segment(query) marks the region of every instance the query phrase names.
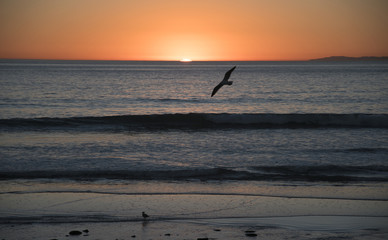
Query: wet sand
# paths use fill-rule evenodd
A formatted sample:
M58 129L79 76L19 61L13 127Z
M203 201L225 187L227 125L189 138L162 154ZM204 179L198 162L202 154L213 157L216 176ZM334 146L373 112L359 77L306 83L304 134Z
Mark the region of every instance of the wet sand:
M93 222L85 223L72 223L52 224L48 223L20 224L0 224L1 239L13 240L42 239L105 239L109 240L140 239L167 239L185 239L189 240L208 239L267 239L271 240L284 239L352 239L356 240L360 239L387 239L388 235L388 230L385 223L388 218L373 218L349 217L332 216L320 217L316 216L314 221L309 217L283 218L263 218L251 219L247 218L229 219L207 219L191 221L180 221L176 220L172 221L153 221L153 220L130 222L113 222L97 223ZM71 235L70 231L79 231L81 235ZM346 219L347 222L342 222Z
M14 240L33 239L108 239L258 239L388 239L388 204L385 185L358 185L350 186L326 184L317 184L310 186L268 184L253 182L242 183L215 182L211 183L135 182L83 182L72 182L40 181L3 181L0 186L3 191L0 197L0 239ZM141 214L142 210L151 216L145 221ZM80 235L70 235L70 231L79 231Z

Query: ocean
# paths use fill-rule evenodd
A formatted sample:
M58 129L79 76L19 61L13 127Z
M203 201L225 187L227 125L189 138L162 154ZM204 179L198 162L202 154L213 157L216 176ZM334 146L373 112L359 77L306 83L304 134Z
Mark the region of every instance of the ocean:
M105 222L142 222L141 212L146 211L154 221L186 221L219 224L275 225L281 229L282 218L337 216L358 218L370 228L388 232L387 228L381 226L388 216L388 63L368 61L338 62L203 62L94 61L0 60L0 222L5 232L7 224L26 224ZM214 97L210 97L212 90L223 79L225 72L237 65L230 79L234 85L222 87ZM15 235L5 235L9 240Z

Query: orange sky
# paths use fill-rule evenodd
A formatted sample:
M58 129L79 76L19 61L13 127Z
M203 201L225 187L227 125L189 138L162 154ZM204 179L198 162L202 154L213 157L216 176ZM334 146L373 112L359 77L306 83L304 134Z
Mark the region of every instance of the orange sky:
M336 55L357 56L388 56L388 0L195 0L28 0L0 0L0 58L47 59L88 59L111 60L178 60L184 58L195 60L302 60Z

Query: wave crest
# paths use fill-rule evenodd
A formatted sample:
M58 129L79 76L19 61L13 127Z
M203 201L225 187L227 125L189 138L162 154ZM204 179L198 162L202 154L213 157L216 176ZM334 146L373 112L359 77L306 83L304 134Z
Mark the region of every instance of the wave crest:
M205 181L209 180L266 181L300 181L315 182L319 181L334 182L350 182L355 181L388 182L388 166L373 165L371 166L339 166L335 165L307 166L286 165L284 166L254 166L244 170L228 168L192 169L174 170L93 170L46 171L0 172L0 179L6 180L11 179L40 179L38 178L50 179L92 180L91 181L103 179L130 180L175 180L179 181L194 180L200 180Z
M266 114L262 113L254 114L236 114L196 113L190 113L186 114L172 114L138 115L105 116L99 117L81 117L59 118L41 118L19 119L0 119L0 128L68 128L92 127L105 128L111 128L140 129L149 129L156 128L160 129L181 128L274 128L308 128L331 127L375 128L388 128L388 114L290 114Z

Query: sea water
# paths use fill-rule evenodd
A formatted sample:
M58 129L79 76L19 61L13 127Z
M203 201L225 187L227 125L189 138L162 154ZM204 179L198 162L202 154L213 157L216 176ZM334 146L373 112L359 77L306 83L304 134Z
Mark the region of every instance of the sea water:
M313 216L328 215L382 217L388 216L388 64L384 62L197 62L77 61L1 60L0 65L0 201L1 223L107 221L138 221L140 212L144 210L157 219L197 219ZM214 97L210 97L212 90L222 79L226 71L237 65L230 79L234 85L222 87Z

